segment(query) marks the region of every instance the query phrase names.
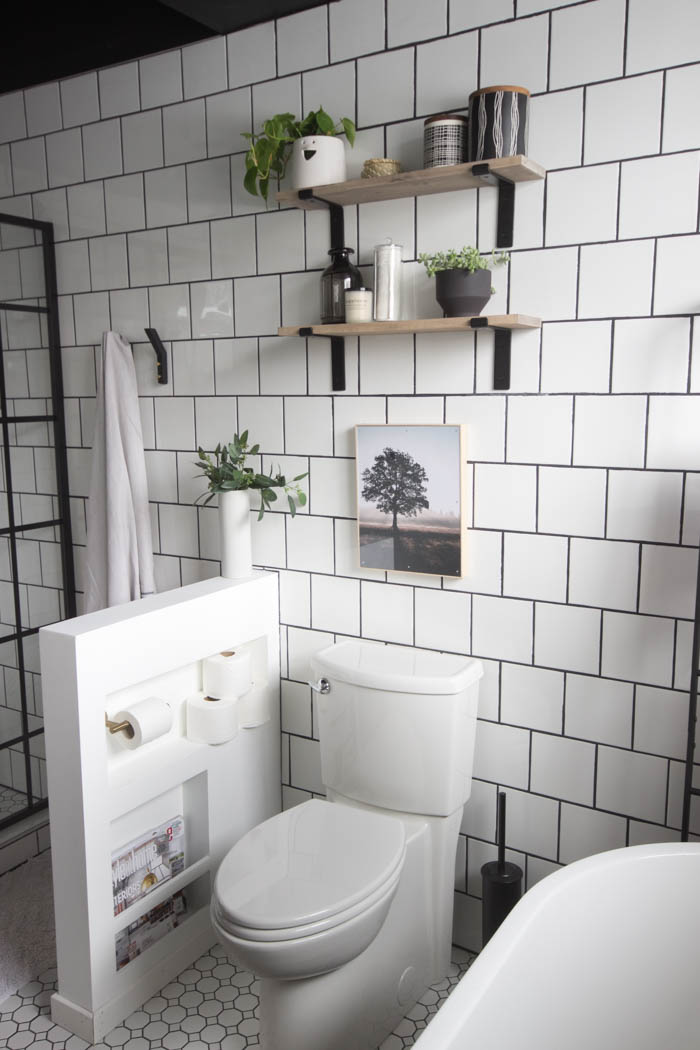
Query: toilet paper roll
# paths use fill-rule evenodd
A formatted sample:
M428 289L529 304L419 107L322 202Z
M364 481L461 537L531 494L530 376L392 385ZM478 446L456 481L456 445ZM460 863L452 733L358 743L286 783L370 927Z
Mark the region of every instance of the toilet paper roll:
M165 700L155 697L151 697L135 703L130 707L115 714L112 719L117 722L127 721L133 729L133 736L129 736L127 732L121 732L117 735L125 746L131 749L135 749L169 732L173 723L173 716L170 704Z
M251 655L249 650L228 650L203 660L203 690L206 695L220 700L229 699L234 699L243 695L250 689L252 684L251 665Z
M188 698L186 702L187 736L191 741L214 745L224 743L234 738L238 731L238 723L237 698L219 699L211 699L202 692Z
M270 720L269 691L265 688L252 688L247 694L238 700L238 723L240 728L253 728L264 724Z

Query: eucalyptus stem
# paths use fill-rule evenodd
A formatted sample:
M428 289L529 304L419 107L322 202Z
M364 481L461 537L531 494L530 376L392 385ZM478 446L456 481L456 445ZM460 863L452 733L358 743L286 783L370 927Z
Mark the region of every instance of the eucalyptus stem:
M199 446L197 465L202 472L198 475L208 478L208 492L199 496L195 502L206 505L219 493L252 489L260 492L261 499L258 520L262 519L266 510L278 498L275 489L282 489L287 496L290 515L295 516L298 505L303 507L308 499L298 483L308 476L305 472L288 481L278 467L277 474L258 472L246 464L247 457L260 455L260 445L248 445L248 430L239 435L235 433L231 442L217 445L211 456Z

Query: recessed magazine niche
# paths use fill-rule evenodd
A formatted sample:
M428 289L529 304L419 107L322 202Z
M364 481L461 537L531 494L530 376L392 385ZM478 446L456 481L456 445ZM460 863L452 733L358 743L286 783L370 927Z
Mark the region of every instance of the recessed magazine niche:
M123 969L173 930L182 925L198 910L208 905L210 876L207 782L207 772L203 771L113 820L110 827L112 880L116 970Z

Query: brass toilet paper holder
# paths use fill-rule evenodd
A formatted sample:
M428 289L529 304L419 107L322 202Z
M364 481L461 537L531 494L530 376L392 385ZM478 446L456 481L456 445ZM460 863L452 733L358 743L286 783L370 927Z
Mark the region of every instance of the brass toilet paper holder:
M115 734L119 732L124 732L129 739L133 738L134 734L134 730L132 724L128 721L116 722L109 719L105 712L105 724L111 734Z

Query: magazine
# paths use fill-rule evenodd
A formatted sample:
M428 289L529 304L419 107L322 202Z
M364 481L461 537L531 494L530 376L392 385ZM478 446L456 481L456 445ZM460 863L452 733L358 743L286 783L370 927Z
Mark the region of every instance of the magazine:
M185 869L184 819L178 815L171 820L142 835L112 853L112 876L114 916L118 915L157 887Z
M139 919L122 930L115 936L116 969L121 969L182 922L187 912L187 905L184 891L178 891Z

